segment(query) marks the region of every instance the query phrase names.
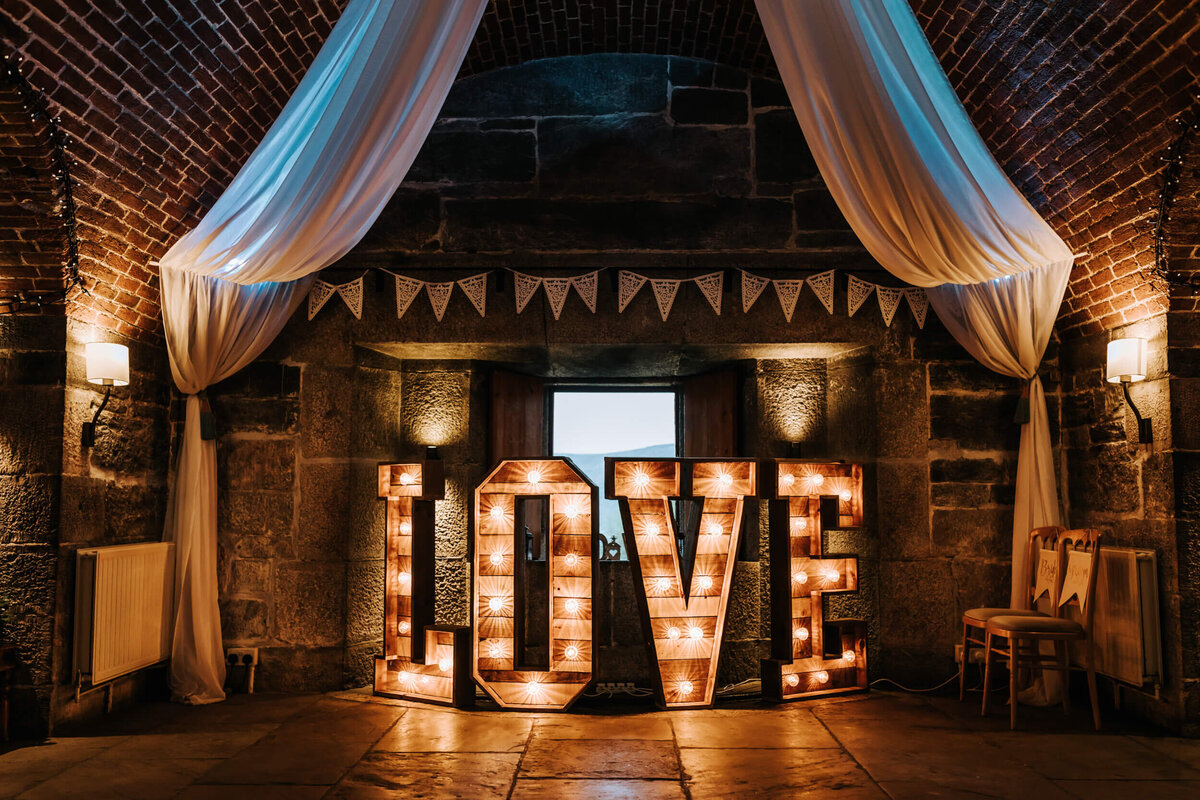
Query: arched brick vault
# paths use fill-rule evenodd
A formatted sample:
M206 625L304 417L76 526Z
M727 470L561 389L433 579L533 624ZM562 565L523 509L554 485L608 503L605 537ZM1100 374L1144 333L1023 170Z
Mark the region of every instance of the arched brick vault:
M94 292L70 311L76 317L138 338L160 337L155 271L147 265L206 211L257 143L314 56L343 4L335 0L277 3L272 0L10 0L0 35L26 58L26 72L64 114L63 126L80 141L75 150L83 270ZM1200 72L1200 16L1187 0L1092 2L1073 0L912 0L923 28L969 113L1009 175L1075 250L1091 253L1076 266L1059 326L1065 332L1091 332L1164 311L1167 299L1147 279L1152 250L1146 221L1159 188L1160 156L1172 136L1168 121L1185 108ZM493 0L462 70L467 75L536 58L598 52L634 52L707 58L771 76L776 72L751 0L644 3L627 0L587 3L550 0Z

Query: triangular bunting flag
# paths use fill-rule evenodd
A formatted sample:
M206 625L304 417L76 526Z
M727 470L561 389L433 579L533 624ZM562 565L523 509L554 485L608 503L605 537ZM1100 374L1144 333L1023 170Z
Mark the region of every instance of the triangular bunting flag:
M555 320L559 319L564 306L571 283L571 278L555 278L543 277L542 283Z
M881 313L887 327L891 325L896 311L903 294L903 289L881 286L877 286L876 289L878 302L880 307Z
M651 279L650 283L663 321L667 320L679 288L682 281L674 279Z
M800 292L804 283L804 279L775 279L771 281L775 289L782 309L787 321L791 322Z
M646 282L646 277L629 271L621 270L619 273L619 279L618 290L619 294L618 301L618 309L619 313L623 313L627 306Z
M363 303L363 278L361 275L358 279L338 286L336 290L357 319L361 319Z
M695 282L714 311L719 317L722 308L724 275L722 270L693 278Z
M477 275L458 280L457 284L467 296L472 305L476 308L481 317L485 316L487 279L489 273L482 273Z
M398 274L392 273L395 280L396 310L397 318L402 318L425 284L423 281L406 277Z
M875 288L875 284L864 281L850 274L848 286L848 315L853 316L859 309Z
M904 294L913 315L918 324L919 328L923 329L927 316L929 304L928 297L925 289L919 288L908 288L904 290Z
M807 285L812 289L829 314L833 314L834 294L834 270L829 270L810 277L806 280Z
M595 314L597 309L598 270L586 274L573 277L570 280L571 284L592 313Z
M747 313L760 296L766 286L770 283L769 279L753 275L741 269L741 289L743 313Z
M308 298L308 319L311 321L329 299L335 293L335 288L333 285L320 280L316 280L310 290Z
M524 274L513 270L515 290L516 310L518 314L522 313L537 290L540 286L542 281L540 277Z
M454 285L453 281L448 282L438 283L429 282L425 283L426 292L437 320L441 321L447 308Z

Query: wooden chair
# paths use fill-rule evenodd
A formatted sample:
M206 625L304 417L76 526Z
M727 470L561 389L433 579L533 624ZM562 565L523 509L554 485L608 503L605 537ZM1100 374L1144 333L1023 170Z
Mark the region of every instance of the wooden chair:
M985 626L985 663L982 714L987 715L992 655L1007 656L1010 670L1010 727L1015 730L1017 711L1017 675L1021 668L1052 669L1063 673L1062 701L1065 714L1070 712L1069 683L1070 664L1068 642L1083 641L1086 652L1086 671L1094 725L1097 730L1101 728L1094 666L1095 658L1092 633L1093 601L1101 535L1096 529L1067 530L1058 536L1059 578L1054 596L1054 617L1042 617L1009 615L992 617ZM1064 609L1071 606L1080 608L1080 622L1064 616ZM1041 642L1053 642L1054 656L1043 655L1038 648Z
M960 689L960 701L965 700L966 684L966 668L970 660L970 650L972 645L984 648L984 633L988 620L1000 616L1050 616L1036 609L1036 604L1041 597L1049 595L1052 599L1057 583L1057 572L1059 561L1057 550L1058 537L1065 530L1058 526L1047 526L1034 529L1029 536L1026 578L1025 582L1028 608L1010 608L984 607L969 609L962 616L962 650L959 675Z

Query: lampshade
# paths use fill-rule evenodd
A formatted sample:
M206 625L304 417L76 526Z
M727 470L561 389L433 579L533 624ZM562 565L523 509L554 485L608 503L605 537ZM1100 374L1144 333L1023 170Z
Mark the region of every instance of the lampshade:
M89 383L110 386L125 386L129 384L129 363L128 348L124 345L113 343L93 342L85 344L86 370L86 378Z
M1141 338L1122 338L1109 341L1107 351L1107 381L1111 383L1134 382L1144 380L1146 376L1146 340Z

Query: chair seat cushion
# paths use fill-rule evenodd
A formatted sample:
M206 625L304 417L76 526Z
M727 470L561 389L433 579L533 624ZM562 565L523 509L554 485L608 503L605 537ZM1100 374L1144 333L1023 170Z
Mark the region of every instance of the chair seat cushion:
M980 607L968 610L963 615L963 622L973 622L981 624L995 617L1004 616L1025 616L1048 617L1041 611L1006 608Z
M988 631L1000 631L1037 634L1061 634L1082 636L1084 632L1081 624L1071 619L1047 617L1038 617L1011 615L992 617L987 623Z

